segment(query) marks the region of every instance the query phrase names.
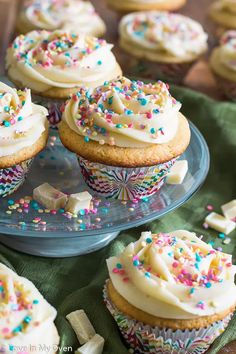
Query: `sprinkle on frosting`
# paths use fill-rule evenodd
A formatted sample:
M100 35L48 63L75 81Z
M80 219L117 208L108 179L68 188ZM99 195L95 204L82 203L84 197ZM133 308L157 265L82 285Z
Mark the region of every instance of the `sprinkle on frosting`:
M63 117L70 127L78 133L85 136L87 142L91 140L95 140L102 144L106 143L112 145L125 145L128 137L132 141L135 139L145 143L154 144L170 137L169 126L170 122L168 118L172 119L174 134L177 125L175 119L178 115L180 104L171 95L168 89L168 85L160 81L153 84L146 84L140 81L131 81L125 77L109 82L105 82L104 85L92 90L87 90L83 88L76 94L72 95L66 104Z

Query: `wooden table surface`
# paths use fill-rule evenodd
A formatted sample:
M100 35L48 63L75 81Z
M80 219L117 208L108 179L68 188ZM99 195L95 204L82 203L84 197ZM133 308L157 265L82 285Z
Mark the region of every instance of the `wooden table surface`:
M4 61L6 49L11 39L14 35L14 30L15 22L20 4L20 0L0 0L0 69L0 74L4 75ZM224 99L217 88L216 84L208 66L207 60L210 50L205 57L205 58L201 60L193 67L185 80L184 85L201 92L205 93L214 98L222 100ZM179 11L201 22L204 28L209 34L209 45L210 49L217 44L217 40L214 35L215 30L215 26L209 19L207 15L208 6L212 3L212 0L188 0L187 5ZM125 74L125 64L122 52L117 45L117 41L118 37L117 32L117 26L119 21L119 17L105 6L104 0L91 0L99 13L105 21L108 29L105 38L110 42L115 44L115 53ZM233 341L217 354L236 354L236 341Z

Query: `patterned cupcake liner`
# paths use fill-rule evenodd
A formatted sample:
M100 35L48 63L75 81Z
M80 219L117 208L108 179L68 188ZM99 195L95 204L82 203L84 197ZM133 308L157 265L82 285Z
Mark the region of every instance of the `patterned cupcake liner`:
M148 197L157 192L162 186L164 184L165 178L171 167L175 164L176 158L164 163L149 167L133 168L128 168L109 166L89 161L79 156L78 159L84 179L88 186L99 194L105 197L123 200L142 199L140 198Z
M205 353L216 338L224 332L233 314L227 316L222 320L214 323L210 326L204 328L188 330L175 330L164 328L152 327L129 317L128 317L116 308L108 297L106 285L105 285L103 294L105 303L109 311L115 320L125 341L134 354L165 354L169 353L174 354L200 354Z
M130 61L132 63L129 69L129 75L152 80L163 80L172 83L178 84L182 83L185 77L189 71L196 61L185 63L168 63L154 62L143 60L134 59Z
M48 98L41 96L33 94L32 97L33 102L36 104L42 105L43 106L46 108L47 108L49 113L47 117L50 124L50 127L55 128L56 128L58 124L61 120L62 113L61 111L61 107L65 100L61 99L56 99Z
M30 159L14 166L8 168L0 169L0 198L5 197L13 193L14 192L23 184L31 165L34 159Z
M218 86L223 94L230 100L236 102L236 82L231 81L220 76L216 74L213 75L215 76Z

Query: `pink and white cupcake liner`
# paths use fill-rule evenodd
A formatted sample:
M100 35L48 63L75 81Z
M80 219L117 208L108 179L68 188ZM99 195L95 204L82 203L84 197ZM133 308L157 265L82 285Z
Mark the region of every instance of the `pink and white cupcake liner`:
M23 183L26 177L32 163L33 159L29 159L14 166L2 169L0 169L0 198L11 194L17 190Z
M164 184L165 178L171 167L175 164L176 158L164 163L149 167L131 168L109 166L102 164L89 161L79 156L78 159L84 179L88 186L96 192L104 197L125 200L139 199L150 196L157 192L162 186Z
M106 286L104 287L104 300L107 307L117 324L129 348L132 349L134 354L165 354L169 353L174 354L200 354L205 353L216 338L224 332L232 316L233 315L229 315L222 320L214 323L206 328L187 330L175 330L164 328L152 327L129 317L124 314L115 307L108 296Z

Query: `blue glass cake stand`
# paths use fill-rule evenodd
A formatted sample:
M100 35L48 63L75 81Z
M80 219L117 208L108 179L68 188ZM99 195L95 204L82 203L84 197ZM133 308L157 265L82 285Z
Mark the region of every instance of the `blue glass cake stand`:
M13 210L10 215L6 213L10 200L16 201L27 196L32 196L32 189L46 181L64 192L73 193L88 189L84 182L79 169L77 160L75 155L69 152L63 147L53 131L46 150L36 158L26 181L19 191L11 196L1 199L0 208L0 242L14 249L34 255L50 257L66 257L89 253L104 247L116 237L120 231L135 227L159 218L176 209L189 200L202 184L206 178L209 168L209 153L207 145L202 135L194 125L190 123L192 136L190 145L181 158L188 160L189 169L182 185L164 185L158 193L145 200L135 203L131 201L125 203L118 200L107 200L103 198L96 198L96 203L97 212L69 219L60 211L55 215L48 213L43 213L30 207L29 212Z

